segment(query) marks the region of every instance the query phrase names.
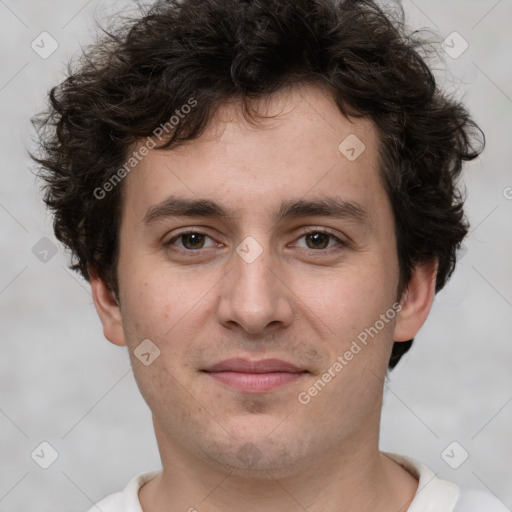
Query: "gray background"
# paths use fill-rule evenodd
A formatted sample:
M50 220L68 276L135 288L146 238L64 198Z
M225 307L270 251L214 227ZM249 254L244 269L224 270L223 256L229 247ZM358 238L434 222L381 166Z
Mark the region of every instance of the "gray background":
M113 346L103 338L87 284L66 269L68 258L62 247L45 263L33 253L33 247L45 236L57 245L52 233L52 221L42 205L27 154L31 136L30 116L42 109L46 91L62 79L68 58L89 42L95 29L94 18L104 19L107 13L135 3L48 0L37 3L26 0L0 0L0 77L1 131L0 243L1 247L0 298L2 345L0 365L0 512L84 511L107 494L121 489L136 473L160 467L149 411L139 394L131 372L126 349ZM437 296L429 320L417 338L414 349L388 378L382 424L382 449L419 458L443 478L495 493L512 511L512 371L511 319L512 315L511 229L512 209L512 114L512 4L509 0L403 1L411 26L435 29L443 39L457 30L470 46L457 60L445 55L446 65L436 64L436 72L450 91L465 98L472 113L487 134L487 152L466 168L467 212L472 227L457 270L447 288ZM30 46L43 30L49 32L60 46L48 59L42 59ZM45 440L58 451L58 460L44 471L30 455ZM453 465L462 460L462 446L470 456L458 469L452 469L440 455L454 440L458 443L448 459Z

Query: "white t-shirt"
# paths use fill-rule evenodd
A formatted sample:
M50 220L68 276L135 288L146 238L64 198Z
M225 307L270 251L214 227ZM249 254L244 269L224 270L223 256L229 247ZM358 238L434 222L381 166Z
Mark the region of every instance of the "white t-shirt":
M423 464L411 458L389 453L384 454L396 461L412 474L419 480L418 490L407 512L510 512L510 509L494 496L486 492L477 490L462 490L454 483L437 478L433 472ZM122 491L108 496L91 508L88 512L136 512L143 512L138 496L139 489L147 482L157 476L161 470L157 470L140 474L132 479Z

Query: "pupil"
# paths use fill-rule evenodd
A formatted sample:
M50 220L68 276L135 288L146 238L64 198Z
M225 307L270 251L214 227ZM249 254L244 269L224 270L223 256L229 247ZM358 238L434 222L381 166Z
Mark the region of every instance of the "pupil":
M197 245L201 245L203 241L202 239L203 235L196 233L192 233L185 235L185 240L188 242L192 240L193 241L189 244L188 245L193 245L191 246ZM196 239L196 243L194 243L194 237L197 237ZM197 238L200 240L198 242ZM188 244L186 242L185 245L187 245ZM194 248L198 248L196 247L191 247Z
M314 240L314 248L324 248L326 247L328 243L326 245L325 243L320 246L316 243L320 240L320 242L323 236L324 240L324 243L328 238L326 234L320 233L312 233L314 234L310 234L307 236L311 238L310 239Z
M328 236L322 233L314 233L308 235L308 239L313 241L313 248L325 248L328 244ZM203 235L196 233L191 233L183 236L186 241L185 245L193 246L202 245L203 241ZM196 246L191 248L197 248ZM322 238L323 240L324 243L322 243Z

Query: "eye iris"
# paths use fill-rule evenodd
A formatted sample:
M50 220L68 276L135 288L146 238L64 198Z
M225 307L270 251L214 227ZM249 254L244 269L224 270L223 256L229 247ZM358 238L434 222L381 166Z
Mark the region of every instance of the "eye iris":
M308 242L307 244L309 248L318 249L322 249L327 247L329 242L329 235L324 233L318 232L314 232L306 235L306 238ZM184 246L190 249L197 249L201 247L204 243L204 235L199 233L188 233L181 236ZM309 242L310 241L312 242L312 247Z
M306 234L306 239L309 240L313 240L313 242L314 246L309 248L320 248L321 249L327 247L329 238L329 235L322 233L317 232L315 233L311 233L307 235ZM322 241L322 236L323 238L325 243L318 245L317 242ZM309 243L308 246L309 247Z
M204 235L203 235L199 233L190 233L182 235L182 240L185 247L192 249L198 249L204 243ZM188 241L192 241L189 245ZM199 246L199 247L195 247L195 245ZM187 247L188 244L189 247Z

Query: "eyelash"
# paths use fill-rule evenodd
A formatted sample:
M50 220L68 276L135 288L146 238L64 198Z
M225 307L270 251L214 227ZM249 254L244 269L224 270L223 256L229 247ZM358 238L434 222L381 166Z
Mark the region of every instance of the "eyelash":
M338 249L336 247L332 247L324 249L304 249L306 250L319 253L331 252L331 250L340 250L348 246L348 242L342 240L330 231L325 229L320 229L310 228L304 232L296 239L298 240L310 234L324 234L337 242ZM208 234L198 230L189 229L178 234L164 244L167 247L171 247L174 243L176 241L182 237L189 234L197 234L204 235L213 240L213 237L209 236ZM178 252L185 253L189 255L195 255L202 252L206 249L183 249L180 248L171 250Z

